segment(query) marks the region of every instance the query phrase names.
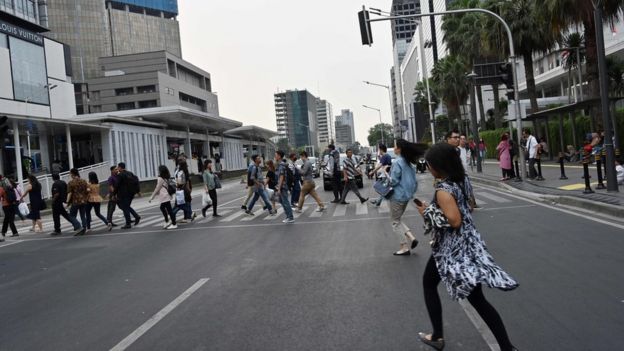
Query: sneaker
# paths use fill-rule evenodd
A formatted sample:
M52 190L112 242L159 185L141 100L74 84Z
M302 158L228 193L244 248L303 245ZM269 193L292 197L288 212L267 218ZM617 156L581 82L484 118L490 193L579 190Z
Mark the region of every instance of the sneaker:
M130 229L131 227L131 225L129 224L127 224L123 226L122 225L121 229Z
M61 235L61 232L58 232L54 231L50 233L50 236L57 236Z
M250 216L254 216L254 213L249 210L246 210L245 213Z
M217 214L213 214L213 217L223 217L221 215Z
M163 229L167 229L171 224L172 223L168 221L164 223L163 228Z
M194 211L192 215L191 222L193 222L195 220L196 216L197 216L195 212Z
M134 222L135 227L137 225L138 225L141 219L141 218L140 216L136 218Z
M292 218L288 218L282 221L282 222L286 224L290 224L295 222L296 221Z
M316 212L321 212L325 211L325 207L320 207L316 209Z
M73 235L74 233L74 236L78 235L78 232L79 234L82 230L82 228L77 228L79 229L74 230Z
M273 209L273 210L269 212L269 215L276 215L277 214L277 210Z
M74 234L74 236L81 236L85 234L86 233L86 229L82 228L84 229L82 229Z
M109 232L112 230L113 226L113 224L109 223L108 222L107 227Z
M294 212L297 213L303 213L302 209L296 208L295 208Z
M349 203L350 202L343 201L338 204L344 205L348 205Z
M177 229L178 227L177 225L173 224L172 224L168 226L164 229L170 230L173 229Z
M340 199L334 199L334 200L330 202L336 204L340 203Z

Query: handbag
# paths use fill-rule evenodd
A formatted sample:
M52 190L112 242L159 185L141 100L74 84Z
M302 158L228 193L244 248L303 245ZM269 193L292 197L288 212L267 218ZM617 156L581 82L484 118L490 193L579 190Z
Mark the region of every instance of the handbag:
M222 187L219 177L217 174L214 174L214 177L215 189L221 189Z
M25 202L23 202L18 205L18 209L21 215L23 216L27 216L30 212L28 206Z
M185 191L182 189L178 189L180 190L176 190L175 196L176 204L178 205L182 205L186 203L185 198Z
M381 178L375 182L374 186L373 186L375 191L380 195L385 198L388 198L392 196L393 192L393 187L391 186L391 182L389 178Z

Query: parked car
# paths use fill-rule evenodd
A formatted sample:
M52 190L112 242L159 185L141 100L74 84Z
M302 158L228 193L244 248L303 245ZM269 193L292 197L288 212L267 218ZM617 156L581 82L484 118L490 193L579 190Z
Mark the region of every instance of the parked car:
M333 191L333 175L326 171L327 167L324 165L323 172L323 187L325 191ZM355 179L357 185L359 189L363 188L363 179L362 175L356 175ZM340 169L342 173L343 167L343 162L346 158L346 154L340 154ZM362 164L361 157L356 155L355 154L354 158L359 168ZM330 155L326 155L322 164L327 165L328 160Z
M320 163L317 157L310 157L307 159L311 162L313 171L313 177L316 178L320 177Z

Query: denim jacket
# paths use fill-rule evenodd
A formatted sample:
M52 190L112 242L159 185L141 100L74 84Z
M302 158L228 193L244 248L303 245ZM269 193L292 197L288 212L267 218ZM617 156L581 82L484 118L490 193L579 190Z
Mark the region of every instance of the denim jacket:
M417 190L418 186L415 170L413 168L402 156L398 156L395 162L392 166L390 175L393 192L391 200L404 203L410 201Z

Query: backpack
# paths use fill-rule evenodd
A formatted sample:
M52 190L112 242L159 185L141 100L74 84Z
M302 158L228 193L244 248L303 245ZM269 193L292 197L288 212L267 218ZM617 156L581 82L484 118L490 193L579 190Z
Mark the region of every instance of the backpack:
M17 202L17 197L13 188L10 188L5 186L4 188L5 194L5 199L9 204L13 204Z
M285 168L285 179L288 189L290 189L294 188L295 182L295 176L293 170L289 165L286 165Z
M134 195L140 192L140 188L139 181L138 177L134 174L132 172L126 171L126 176L128 193L132 195Z
M176 192L176 185L174 181L165 179L165 184L167 191L170 196L173 196Z

